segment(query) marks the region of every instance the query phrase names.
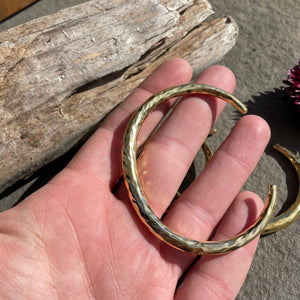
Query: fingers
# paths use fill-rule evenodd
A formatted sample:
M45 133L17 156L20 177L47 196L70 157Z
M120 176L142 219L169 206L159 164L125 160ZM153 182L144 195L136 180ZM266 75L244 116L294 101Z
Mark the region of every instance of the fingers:
M253 170L264 150L268 142L270 135L270 131L266 122L259 117L249 115L240 119L230 134L217 151L208 165L174 205L169 213L164 220L164 223L175 231L183 235L197 239L206 240L210 236L212 231L219 222L235 197L238 193Z
M168 206L175 194L190 166L197 152L204 141L217 117L221 112L226 102L222 100L201 95L197 96L187 97L181 100L169 118L164 123L152 138L148 142L138 161L138 169L142 186L152 209L160 217ZM231 71L224 67L220 66L215 66L206 70L198 77L197 82L208 84L219 87L230 92L234 91L235 83L235 78Z
M164 219L164 223L174 231L184 236L198 240L208 240L217 225L218 224L236 196L261 156L270 136L270 131L266 122L259 117L255 116L244 116L236 125L230 134L215 154L210 162L201 174L174 204L168 214ZM194 256L189 254L183 254L172 250L171 256L174 262L178 267L178 276L184 272L194 260Z
M153 94L165 88L189 82L192 75L192 71L190 65L182 59L178 58L174 58L167 61L159 67L130 95L105 119L101 126L97 131L85 144L70 163L68 167L79 170L83 173L109 183L110 185L114 184L121 174L121 148L125 127L131 114L144 102ZM152 113L150 117L145 122L145 126L143 126L143 131L139 137L141 139L149 134L164 114L160 111ZM170 107L170 102L162 106L161 110L166 110Z
M252 261L253 256L257 245L258 239L256 239L247 245L226 255L214 256L203 256L191 267L177 291L175 299L235 299L235 298L243 283ZM255 221L263 207L263 203L258 196L250 192L242 192L237 197L225 215L217 229L214 240L221 240L229 238L239 233L248 227Z

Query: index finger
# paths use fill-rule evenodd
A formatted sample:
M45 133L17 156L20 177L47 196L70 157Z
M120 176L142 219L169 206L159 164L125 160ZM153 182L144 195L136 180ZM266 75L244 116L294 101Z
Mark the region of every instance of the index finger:
M167 61L160 66L131 94L107 117L99 128L80 150L69 164L68 167L78 170L89 176L95 177L107 183L112 186L119 177L121 173L121 149L125 127L132 113L144 102L152 95L165 88L189 82L191 80L192 72L190 65L185 60L178 58L174 58ZM161 113L153 113L147 120L142 134L146 136L153 130L159 119L164 115Z

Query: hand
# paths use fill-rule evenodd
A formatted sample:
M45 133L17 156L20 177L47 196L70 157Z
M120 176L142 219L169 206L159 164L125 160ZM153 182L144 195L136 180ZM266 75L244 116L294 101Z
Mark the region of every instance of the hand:
M171 59L163 64L151 75L107 117L95 134L90 138L64 170L43 187L14 208L0 214L0 299L92 299L221 299L233 299L239 291L250 266L258 240L229 254L217 256L204 256L195 261L195 255L181 252L166 245L153 236L137 217L130 205L124 185L113 194L112 189L116 181L121 175L121 149L123 132L131 113L151 95L164 88L189 82L191 78L191 67L183 59ZM263 120L254 116L245 116L240 120L202 173L177 201L164 219L164 223L180 234L200 240L207 240L216 227L214 239L218 240L234 236L254 221L264 205L256 194L249 192L239 192L264 150L270 135L269 128ZM193 96L182 100L165 123L148 142L138 161L139 171L143 188L155 213L161 216L173 198L195 155L225 105L224 101L207 96L199 97ZM204 71L196 81L214 85L233 93L235 82L233 74L225 67L215 66ZM172 103L171 99L150 115L143 126L139 142L143 142ZM185 275L177 289L178 281Z

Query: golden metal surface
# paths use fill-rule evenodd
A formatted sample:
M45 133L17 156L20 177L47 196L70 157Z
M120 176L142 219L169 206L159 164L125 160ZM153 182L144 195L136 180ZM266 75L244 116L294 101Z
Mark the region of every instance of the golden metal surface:
M279 215L271 219L270 221L263 231L262 234L269 234L280 230L288 226L299 218L300 214L300 165L298 161L294 158L292 153L288 150L285 148L278 145L274 145L273 148L285 156L292 164L295 169L298 176L299 185L298 192L295 202L285 211Z
M38 0L1 0L0 3L0 21L2 21L28 6L37 1Z
M268 196L265 207L262 213L255 223L249 228L240 234L230 239L219 241L199 241L187 238L176 233L162 223L160 219L154 214L149 205L141 187L138 176L136 159L138 154L136 145L139 132L142 124L146 117L161 103L171 98L189 94L207 94L212 95L224 100L232 105L243 114L247 112L246 107L236 98L227 92L212 86L199 84L187 84L166 89L151 97L135 112L128 124L124 136L122 156L123 162L123 172L125 184L127 188L132 205L140 218L143 222L157 237L171 246L183 251L191 252L201 255L226 253L232 251L245 245L251 241L260 234L271 219L276 203L277 191L276 186L269 186Z

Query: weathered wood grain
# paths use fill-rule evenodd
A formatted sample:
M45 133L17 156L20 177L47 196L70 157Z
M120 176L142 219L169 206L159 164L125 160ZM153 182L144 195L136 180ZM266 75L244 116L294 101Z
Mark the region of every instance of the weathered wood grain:
M218 60L234 46L237 36L237 26L231 18L223 18L208 22L203 22L213 11L207 1L176 0L172 1L98 1L94 0L59 12L54 15L44 17L0 33L0 192L23 177L31 174L39 168L67 151L76 144L101 121L106 114L126 97L156 66L169 57L179 56L187 59L197 71Z

